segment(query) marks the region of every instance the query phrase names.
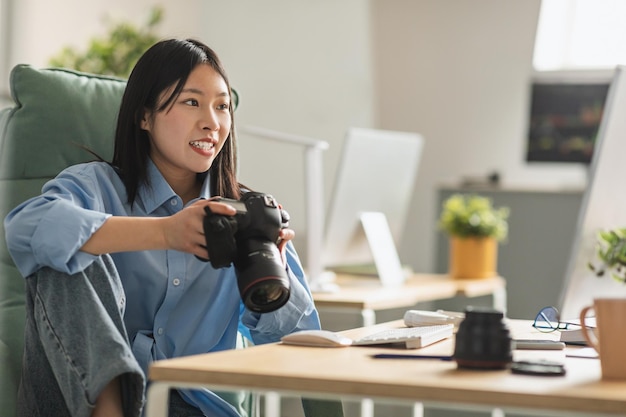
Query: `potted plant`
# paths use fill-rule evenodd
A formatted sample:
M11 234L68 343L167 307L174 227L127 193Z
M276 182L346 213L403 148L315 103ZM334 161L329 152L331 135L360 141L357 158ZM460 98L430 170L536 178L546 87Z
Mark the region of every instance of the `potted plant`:
M615 228L617 229L603 230L599 231L597 237L596 263L589 262L589 268L599 277L604 276L607 271L612 278L621 283L626 284L626 228Z
M454 194L444 202L438 223L440 229L449 234L450 242L449 274L455 278L485 278L497 275L497 249L498 243L506 240L508 236L508 219L510 211L508 207L494 207L491 200L486 197L474 194L467 195L459 194Z
M623 318L626 314L626 298L619 295L619 291L613 291L605 294L593 297L593 302L582 308L579 316L581 324L581 331L586 343L594 348L599 355L603 379L618 380L626 380L626 366L622 357L625 338L623 334ZM597 277L608 275L620 284L626 284L626 227L599 230L596 235L596 247L594 259L588 263L589 268L594 272ZM588 317L594 317L593 325L594 329L590 331L587 323Z
M49 64L54 67L64 67L84 72L115 76L122 78L127 78L139 57L160 38L155 30L163 18L163 7L156 6L151 9L146 26L137 26L128 22L109 22L109 32L102 38L92 38L86 51L79 51L72 47L66 47L50 59Z

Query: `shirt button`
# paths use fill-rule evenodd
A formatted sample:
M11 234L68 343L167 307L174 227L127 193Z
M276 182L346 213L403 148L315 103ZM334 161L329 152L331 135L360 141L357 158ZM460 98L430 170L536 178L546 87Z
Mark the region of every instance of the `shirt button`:
M176 278L174 278L173 281L173 285L175 286L179 286L180 284L180 279Z
M170 203L172 206L176 206L178 203L177 199L176 198L172 198L174 199L171 199Z
M158 336L159 335L162 335L164 332L163 328L159 328L157 331Z

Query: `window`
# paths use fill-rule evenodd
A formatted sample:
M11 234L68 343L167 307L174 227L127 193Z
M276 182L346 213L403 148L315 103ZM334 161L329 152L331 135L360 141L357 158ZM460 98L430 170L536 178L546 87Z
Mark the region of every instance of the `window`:
M542 0L534 52L533 63L535 70L541 71L554 70L608 69L620 65L626 65L626 25L623 20L626 15L626 1L620 0Z

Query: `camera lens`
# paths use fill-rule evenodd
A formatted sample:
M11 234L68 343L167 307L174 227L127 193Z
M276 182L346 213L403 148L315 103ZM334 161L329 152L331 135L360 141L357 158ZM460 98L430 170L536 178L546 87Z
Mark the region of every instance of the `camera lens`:
M207 251L210 255L210 262L214 268L228 267L232 262L235 270L240 295L246 307L251 311L263 313L273 311L281 307L288 301L290 294L290 282L276 243L283 228L287 227L289 219L288 213L281 209L272 196L260 193L246 192L240 201L223 198L219 200L228 203L237 208L237 214L233 216L225 216L213 213L207 206L203 227L205 232Z
M269 283L261 286L255 291L250 295L251 301L255 304L260 305L269 304L278 300L283 296L284 291L284 287L280 284L273 283Z
M271 277L256 278L248 287L242 288L242 284L246 282L246 278L244 274L240 274L239 282L241 298L248 309L255 312L264 313L273 311L281 307L288 301L290 292L289 289L288 279L285 272L285 277Z
M272 279L271 281L258 283L255 288L251 288L248 292L249 293L246 297L249 308L256 311L263 312L271 311L283 305L288 300L289 294L288 290L281 281Z
M456 335L455 350L453 356L459 368L490 369L501 369L506 367L512 362L512 349L510 332L503 320L503 312L483 307L468 307L465 312L465 318L460 324Z
M273 311L281 307L288 301L290 293L290 285L286 270L282 263L278 248L272 242L249 239L240 249L240 253L245 255L237 258L234 263L238 278L238 284L241 297L246 307L252 311L263 313Z

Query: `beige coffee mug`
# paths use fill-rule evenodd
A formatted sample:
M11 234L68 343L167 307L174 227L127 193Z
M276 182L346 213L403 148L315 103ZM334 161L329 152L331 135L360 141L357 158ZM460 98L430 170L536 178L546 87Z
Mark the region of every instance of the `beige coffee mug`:
M595 348L599 355L600 359L603 379L626 379L626 361L624 357L624 353L626 348L626 333L624 330L624 321L626 317L626 298L598 298L594 300L594 304L586 307L581 310L580 317L582 328L582 334L589 345ZM589 331L585 321L588 314L592 309L595 313L596 319L596 332Z

